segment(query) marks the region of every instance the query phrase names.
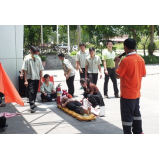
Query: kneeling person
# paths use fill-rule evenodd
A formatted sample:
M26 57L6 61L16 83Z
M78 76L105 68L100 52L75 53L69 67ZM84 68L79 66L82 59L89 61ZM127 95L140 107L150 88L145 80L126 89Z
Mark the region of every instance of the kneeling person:
M56 97L56 91L52 82L48 81L50 80L50 76L47 74L45 74L44 77L45 81L41 86L41 94L42 92L41 97L43 102L47 102L45 101L51 102L53 98L54 100Z

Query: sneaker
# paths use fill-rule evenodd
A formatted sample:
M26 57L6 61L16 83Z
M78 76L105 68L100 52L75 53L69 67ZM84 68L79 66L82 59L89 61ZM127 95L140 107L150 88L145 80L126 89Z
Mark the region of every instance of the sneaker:
M104 95L104 98L109 98L108 95Z
M116 94L115 96L116 98L120 98L119 94Z
M96 105L95 109L96 107L96 109L100 109L99 105Z
M33 107L32 109L31 107L30 112L33 113L35 112Z

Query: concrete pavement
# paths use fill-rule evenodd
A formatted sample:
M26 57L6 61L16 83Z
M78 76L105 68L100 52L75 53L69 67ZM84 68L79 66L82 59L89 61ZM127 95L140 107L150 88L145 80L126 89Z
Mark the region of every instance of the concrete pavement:
M12 112L10 113L18 112L22 115L6 119L9 125L8 129L4 132L0 133L7 134L51 134L76 134L74 133L83 134L123 134L120 113L120 105L119 100L121 99L114 98L113 86L111 81L109 81L109 93L110 99L104 99L106 107L106 117L99 117L95 120L87 122L81 122L65 113L58 108L57 107L55 102L49 102L45 103L40 101L40 93L38 93L36 105L38 106L35 113L33 114L28 111L29 107L28 103L26 103L26 98L21 98L25 101L25 105L26 106L22 107L14 103L6 105L8 107L0 108L0 112ZM140 100L141 112L142 116L143 132L146 134L159 134L159 65L146 65L147 72L147 76L142 80L142 86L141 93L142 95ZM51 75L55 75L54 79L56 84L61 83L63 89L67 89L67 87L64 76L62 70L47 70L43 72ZM75 77L75 98L79 100L82 99L83 90L80 90L79 77L78 70ZM98 79L98 86L103 96L103 92L104 74L102 79ZM119 79L118 81L118 89L119 87Z

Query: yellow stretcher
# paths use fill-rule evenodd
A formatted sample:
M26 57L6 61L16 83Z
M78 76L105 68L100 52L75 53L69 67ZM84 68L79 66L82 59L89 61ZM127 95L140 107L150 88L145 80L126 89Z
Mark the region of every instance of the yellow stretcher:
M57 107L65 112L75 118L79 120L80 121L89 121L97 119L95 118L97 117L92 114L88 115L88 114L81 115L73 111L72 111L65 107L60 107L62 106L57 104Z

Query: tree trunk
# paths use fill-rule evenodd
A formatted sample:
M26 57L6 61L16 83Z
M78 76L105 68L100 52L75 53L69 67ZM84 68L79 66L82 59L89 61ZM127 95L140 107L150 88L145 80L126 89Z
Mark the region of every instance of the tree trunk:
M145 49L145 44L144 47L144 56L146 56Z
M151 25L150 28L150 42L151 46L153 46L154 40L154 25ZM154 51L152 49L151 54L152 56Z
M133 35L135 42L136 40L136 33L137 32L133 31ZM137 53L137 44L135 50Z

